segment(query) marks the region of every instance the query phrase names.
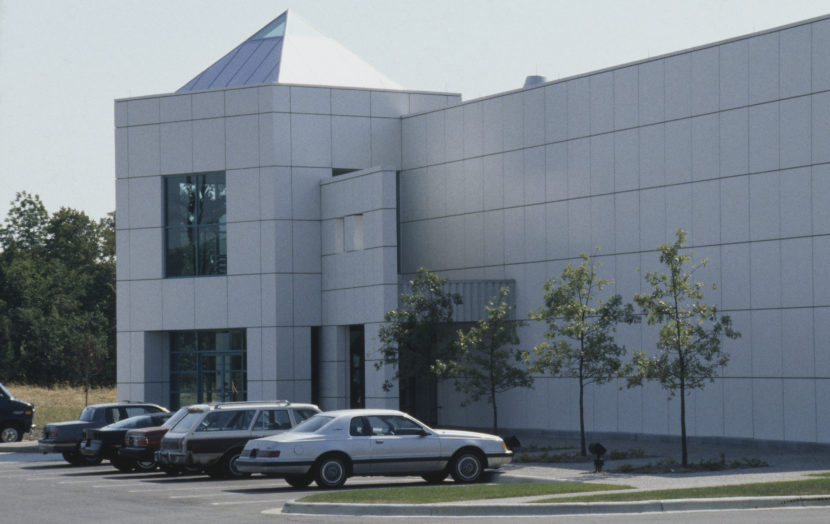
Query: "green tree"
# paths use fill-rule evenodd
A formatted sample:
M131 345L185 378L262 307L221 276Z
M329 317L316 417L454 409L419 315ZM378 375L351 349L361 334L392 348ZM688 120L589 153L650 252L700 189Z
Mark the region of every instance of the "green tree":
M553 276L545 283L543 305L529 315L532 320L547 322L545 341L535 346L533 357L525 351L525 357L534 372L578 378L579 397L580 451L582 456L587 456L584 414L584 390L586 385L605 383L618 376L626 349L615 342L616 325L622 322L630 324L639 321L631 304L623 304L621 296L617 293L606 300L597 299L596 295L601 293L614 280L598 278L593 260L586 253L581 253L582 262L577 266L569 263L558 278Z
M111 384L115 378L115 285L114 222L111 216L96 222L80 211L62 208L50 216L37 195L22 192L17 195L0 230L0 380L12 379L48 385L58 382L83 383L82 377L73 371L72 363L85 336L100 341L98 348L107 355L103 369L95 378L97 384Z
M395 368L394 379L398 379L401 409L411 412L430 424L437 423L437 388L439 377L438 364L443 362L455 360L458 350L452 331L453 307L461 303L460 295L447 292L444 286L446 280L424 268L419 268L416 276L410 283L410 291L399 296L399 307L386 313L384 317L386 324L380 328L379 333L381 360L375 364L377 370L386 365ZM394 386L388 379L383 388L388 391Z
M0 246L4 252L17 249L30 250L36 250L43 247L46 235L46 227L49 219L48 212L39 197L24 191L17 193L5 220L5 224L0 229Z
M643 351L635 351L632 362L625 371L629 374L629 385L641 385L644 379L656 380L673 396L679 392L682 451L682 465L687 467L688 461L685 415L686 390L703 388L706 381L713 381L721 367L727 364L729 357L721 348L721 337L736 338L741 334L732 329L731 319L727 315L719 316L716 307L702 303L703 295L703 283L691 281L695 271L706 264L706 258L687 268L692 259L692 254L680 252L686 243L686 232L678 229L675 242L659 245L660 261L666 268L666 272L646 272L645 279L651 288L650 293L639 293L633 298L646 316L647 324L660 326L656 355L649 356Z
M510 319L510 311L515 308L507 303L506 299L510 288L502 287L498 295L492 298L485 307L487 318L480 320L466 332L458 330L459 351L458 361L442 362L437 363L440 375L456 378L455 384L456 390L465 394L467 398L461 403L464 407L483 398L492 406L493 424L493 433L498 434L498 418L497 395L517 387L531 387L533 382L532 374L524 367L510 364L522 360L522 352L514 347L520 343L517 329L523 322Z

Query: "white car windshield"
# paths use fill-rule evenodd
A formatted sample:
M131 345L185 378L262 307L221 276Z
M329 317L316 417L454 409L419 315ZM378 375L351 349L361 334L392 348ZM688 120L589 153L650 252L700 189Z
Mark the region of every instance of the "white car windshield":
M317 431L326 425L334 419L334 417L322 415L318 414L302 422L289 431L312 433Z

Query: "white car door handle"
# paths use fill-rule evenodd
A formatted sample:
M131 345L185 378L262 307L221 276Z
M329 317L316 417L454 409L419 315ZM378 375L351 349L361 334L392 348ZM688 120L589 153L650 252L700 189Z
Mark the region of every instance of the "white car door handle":
M382 444L385 442L382 440L376 440L375 443L378 444Z

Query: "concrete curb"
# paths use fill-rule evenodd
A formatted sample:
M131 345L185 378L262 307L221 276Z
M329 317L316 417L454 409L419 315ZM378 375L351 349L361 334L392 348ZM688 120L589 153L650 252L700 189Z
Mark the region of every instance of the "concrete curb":
M754 497L662 500L625 502L565 503L533 503L497 505L493 504L432 504L428 505L382 504L305 503L294 501L285 502L282 510L267 510L262 513L271 515L290 514L342 515L351 516L528 516L663 512L702 510L754 509L796 506L830 506L830 495L812 495L793 497Z
M30 441L24 440L24 441L8 443L0 443L0 453L38 453L39 451L37 441Z

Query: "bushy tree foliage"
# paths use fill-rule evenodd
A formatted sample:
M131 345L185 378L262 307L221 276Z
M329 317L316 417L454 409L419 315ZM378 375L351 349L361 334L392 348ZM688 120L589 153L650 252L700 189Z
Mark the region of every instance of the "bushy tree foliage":
M50 216L38 196L23 192L17 194L0 229L0 352L0 380L25 382L46 385L62 382L81 385L113 383L115 378L115 288L114 220L111 216L96 222L82 212L63 207ZM85 360L106 362L94 373L78 374L76 364L79 353L87 353ZM96 355L88 355L90 346Z
M692 254L681 252L686 240L686 232L678 229L675 242L659 245L660 261L665 267L666 272L647 272L644 278L651 288L651 292L635 294L634 299L645 315L649 325L658 325L660 329L657 344L657 354L650 356L643 351L634 352L632 365L628 365L629 385L640 385L644 379L657 380L672 396L679 392L680 407L682 454L682 464L684 468L688 463L685 416L686 390L703 388L707 380L712 382L721 367L727 364L729 356L721 350L721 337L736 338L741 334L733 329L729 316L719 316L716 307L702 303L704 283L691 280L695 271L706 264L706 258L687 268L692 259Z
M617 324L638 322L632 304L623 304L620 294L613 295L606 300L596 298L614 280L598 278L593 260L588 255L581 253L582 262L577 266L569 263L558 278L553 276L544 285L544 302L537 311L529 313L530 319L547 323L546 340L534 347L534 354L524 353L534 372L577 378L579 393L580 451L583 456L587 456L584 415L584 387L590 384L602 384L618 376L626 349L615 342L614 336Z
M465 332L458 330L460 352L456 361L443 361L436 364L442 376L454 377L456 390L467 395L462 407L484 398L492 406L493 424L493 434L499 434L497 395L518 387L531 387L533 382L531 374L524 365L514 365L522 360L522 352L516 347L520 342L517 329L523 322L510 319L510 312L515 307L508 304L506 298L509 293L509 288L503 286L497 296L492 298L485 307L486 316Z
M386 313L384 319L386 323L379 331L381 360L375 365L378 370L384 365L393 367L395 371L394 377L399 383L401 408L412 412L431 425L437 423L437 385L439 378L438 365L442 362L455 360L458 350L452 328L454 306L461 303L460 295L447 292L444 287L446 280L424 268L419 268L415 278L410 282L409 291L399 296L399 307ZM394 387L392 381L386 381L383 388L387 391Z

